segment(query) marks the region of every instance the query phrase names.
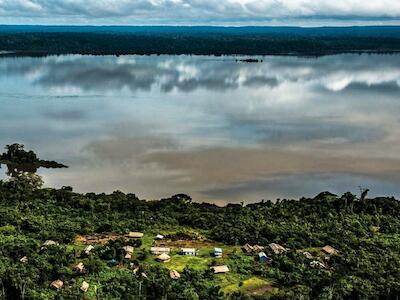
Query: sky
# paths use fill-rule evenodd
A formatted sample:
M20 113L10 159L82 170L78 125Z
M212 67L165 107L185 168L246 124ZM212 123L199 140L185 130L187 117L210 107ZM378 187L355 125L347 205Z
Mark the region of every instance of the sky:
M333 25L400 25L400 1L396 0L272 0L0 0L0 24L31 24L56 25L60 24L91 25L233 25L289 25L310 26Z

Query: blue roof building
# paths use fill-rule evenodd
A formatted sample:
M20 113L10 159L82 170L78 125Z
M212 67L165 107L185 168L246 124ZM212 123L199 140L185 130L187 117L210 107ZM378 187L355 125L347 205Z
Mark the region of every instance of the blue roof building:
M260 252L258 255L260 263L261 262L267 262L271 259L263 252Z

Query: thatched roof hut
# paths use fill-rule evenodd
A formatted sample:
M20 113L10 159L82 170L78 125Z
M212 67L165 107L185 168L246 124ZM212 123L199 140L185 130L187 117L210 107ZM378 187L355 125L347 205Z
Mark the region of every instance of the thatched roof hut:
M25 256L21 258L20 261L20 262L24 263L28 263L28 258L29 257Z
M86 293L88 291L90 284L85 281L83 281L81 286L80 289L82 291Z
M222 266L214 266L210 268L214 271L214 274L226 273L230 271L229 270L228 266L224 265Z
M165 263L170 261L171 259L171 258L168 254L164 253L160 255L157 258L158 261Z
M271 243L270 245L269 243L269 246L274 253L276 254L280 254L284 253L288 251L288 249L280 245L275 243Z
M142 238L144 235L144 233L138 232L129 232L128 235L129 238Z
M321 250L326 253L332 255L334 255L338 253L338 250L337 250L331 246L329 245L325 245L327 246L324 246Z
M59 280L57 280L53 281L50 285L50 287L54 288L58 290L62 288L64 284L63 281Z
M171 270L169 273L170 278L177 280L178 279L181 277L180 273L175 270Z

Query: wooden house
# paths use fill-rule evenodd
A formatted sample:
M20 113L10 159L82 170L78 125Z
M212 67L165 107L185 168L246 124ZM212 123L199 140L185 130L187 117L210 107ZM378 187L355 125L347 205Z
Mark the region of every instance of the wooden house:
M170 248L162 247L152 247L151 246L150 251L153 255L159 255L165 253L165 254L169 254L170 252Z
M290 249L288 249L280 245L275 243L271 243L270 245L269 243L269 246L274 253L277 254L281 254L286 252Z
M210 268L214 271L214 274L226 273L230 271L229 270L228 266L224 265L222 266L214 266Z
M326 253L331 255L335 255L339 253L338 252L336 249L329 245L325 245L327 246L324 246L321 250Z
M63 281L59 280L54 280L56 281L51 282L50 287L54 288L58 290L60 290L63 286L64 285Z
M144 235L144 233L138 232L129 232L128 235L129 238L142 238Z
M222 248L214 248L214 257L218 258L222 258L223 252Z
M89 283L88 283L85 281L83 281L81 286L80 289L82 292L86 293L88 291L89 287Z
M196 256L197 254L197 252L195 248L181 248L181 254L185 256Z

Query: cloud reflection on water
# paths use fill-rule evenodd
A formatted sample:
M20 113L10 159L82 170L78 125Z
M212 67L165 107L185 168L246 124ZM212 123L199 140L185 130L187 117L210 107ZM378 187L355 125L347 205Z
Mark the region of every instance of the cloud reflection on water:
M350 188L357 192L357 185L368 185L373 192L400 195L400 190L396 189L400 167L400 135L398 114L400 110L400 55L339 55L320 58L265 57L263 63L249 64L236 62L235 58L172 56L148 57L133 56L115 57L67 56L40 58L4 58L0 60L0 100L4 109L0 112L0 143L23 142L40 153L42 157L64 161L72 167L68 170L44 172L49 185L72 185L81 191L110 191L117 189L138 193L141 197L156 198L180 192L190 193L200 201L254 201L265 198L309 196L329 188L334 192L343 192Z

